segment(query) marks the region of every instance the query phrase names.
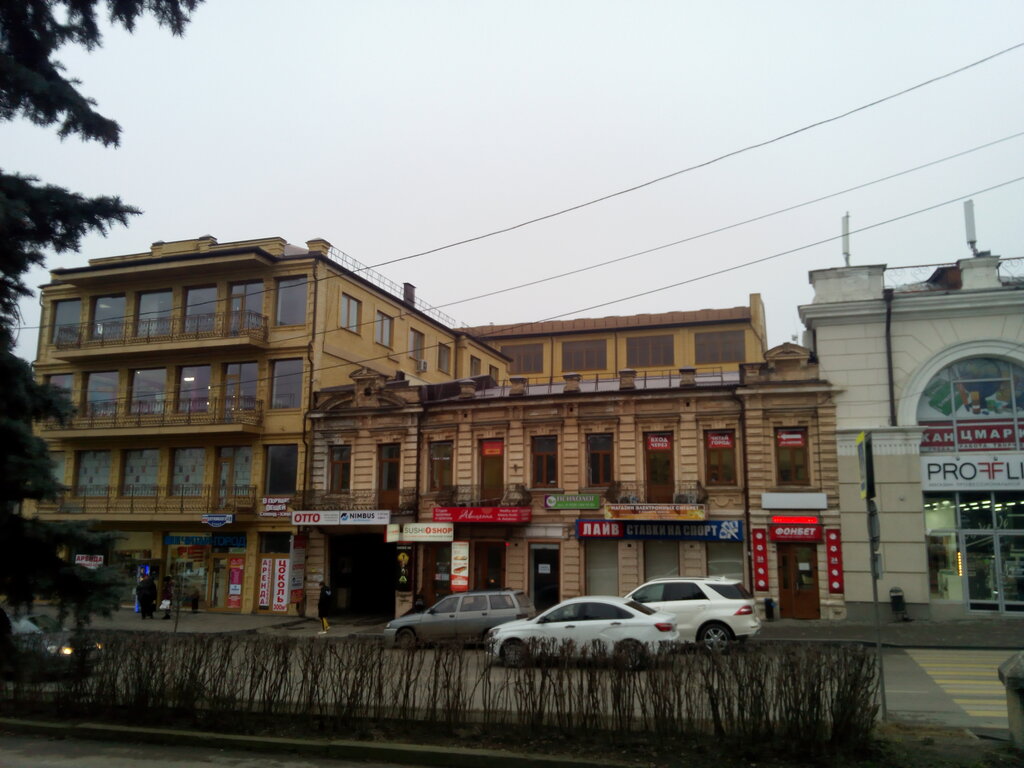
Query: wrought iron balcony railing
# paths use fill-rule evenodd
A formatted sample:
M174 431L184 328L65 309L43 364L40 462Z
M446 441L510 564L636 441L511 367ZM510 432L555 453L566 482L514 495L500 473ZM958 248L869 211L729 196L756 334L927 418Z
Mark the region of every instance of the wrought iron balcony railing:
M133 320L129 318L111 321L96 322L78 325L60 325L54 330L53 343L59 349L86 349L96 347L120 346L149 342L182 341L217 338L238 338L243 337L256 342L266 342L268 337L268 321L266 316L253 311L233 311L229 312L199 314L182 317L162 317Z
M442 487L440 490L429 492L435 506L463 507L530 506L532 501L532 495L523 484L517 483L491 488L479 485L458 485Z
M708 498L707 492L703 485L698 481L676 483L673 487L655 486L639 483L618 481L611 484L605 492L605 498L611 503L619 503L623 504L640 503L705 504Z
M309 490L299 493L292 506L308 510L359 510L388 509L394 512L415 512L418 506L419 496L415 488L403 488L399 490L385 490L371 489L330 491L326 490Z
M54 502L40 502L39 506L42 511L56 507L56 512L90 514L114 513L125 514L160 514L251 511L255 507L256 487L251 485L214 486L198 484L174 484L167 486L148 484L131 484L117 488L106 485L76 485L69 488Z
M259 426L263 419L263 402L254 398L238 396L224 399L204 398L176 398L165 400L155 398L106 400L87 403L83 409L62 423L54 418L40 424L45 431L64 430L140 427L239 424Z

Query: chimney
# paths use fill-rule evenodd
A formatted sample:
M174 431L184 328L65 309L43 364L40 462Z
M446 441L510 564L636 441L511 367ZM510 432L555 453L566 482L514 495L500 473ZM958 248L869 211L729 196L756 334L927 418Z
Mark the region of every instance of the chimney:
M527 383L528 379L524 376L509 376L510 386L509 396L522 396L526 394Z
M403 287L403 300L409 305L415 307L415 287L413 284L406 282Z
M679 368L680 378L680 387L690 387L695 386L696 382L695 378L696 374L696 369L693 367L685 367Z
M461 379L458 383L460 388L459 395L458 394L459 399L471 399L475 397L476 389L476 382L472 379Z
M755 383L762 380L762 375L764 363L740 363L740 380L741 384L748 384Z
M566 393L579 392L580 388L581 374L575 373L568 373L563 375L563 378L565 382L563 392Z
M619 382L620 390L631 390L636 388L636 370L627 368L619 370Z

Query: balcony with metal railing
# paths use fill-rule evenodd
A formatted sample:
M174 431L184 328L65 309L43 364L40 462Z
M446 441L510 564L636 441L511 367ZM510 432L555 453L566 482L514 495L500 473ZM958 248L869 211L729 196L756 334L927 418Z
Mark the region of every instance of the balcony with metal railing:
M151 351L153 344L163 343L191 345L198 341L206 343L223 341L215 346L264 345L268 340L268 320L266 316L252 311L232 311L173 317L160 317L144 319L124 319L83 324L57 326L51 338L58 357L78 356L73 354L101 349L111 352L131 352L143 347Z
M671 486L656 486L633 482L619 481L611 484L604 493L605 497L610 504L636 504L653 503L676 504L705 504L708 500L707 491L699 481L678 482Z
M404 488L397 490L364 489L358 490L308 490L298 493L293 503L293 508L313 511L334 510L366 510L387 509L393 512L416 512L419 499L419 495L415 488Z
M174 484L167 486L148 484L131 484L117 488L107 485L76 485L69 488L54 501L42 501L37 504L40 513L53 512L61 514L162 516L191 514L252 512L255 507L256 487L252 485L215 486L198 484Z
M533 496L524 484L515 483L491 488L477 484L447 486L428 494L434 506L449 507L508 507L531 506Z
M233 427L258 427L262 424L264 415L263 402L251 397L239 396L226 398L174 398L166 400L156 398L138 399L126 398L89 402L79 411L62 422L51 418L39 424L43 431L68 433L78 431L93 433L97 430L166 427L228 426Z

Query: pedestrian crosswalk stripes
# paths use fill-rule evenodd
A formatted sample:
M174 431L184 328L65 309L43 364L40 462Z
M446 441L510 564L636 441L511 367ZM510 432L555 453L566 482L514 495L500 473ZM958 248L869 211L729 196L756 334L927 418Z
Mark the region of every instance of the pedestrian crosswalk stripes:
M993 651L938 649L908 649L907 653L922 670L970 717L977 720L976 727L997 728L1009 728L1004 688L998 678L998 667L1008 656L1008 651Z

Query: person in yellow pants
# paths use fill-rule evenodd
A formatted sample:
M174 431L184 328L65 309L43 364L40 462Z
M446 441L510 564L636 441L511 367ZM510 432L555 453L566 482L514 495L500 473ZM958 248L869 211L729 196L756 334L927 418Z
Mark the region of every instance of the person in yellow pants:
M318 617L321 619L322 629L318 634L326 634L329 629L328 615L332 606L332 590L326 582L322 582L318 602Z

